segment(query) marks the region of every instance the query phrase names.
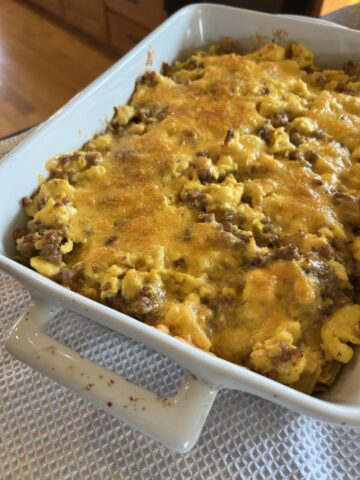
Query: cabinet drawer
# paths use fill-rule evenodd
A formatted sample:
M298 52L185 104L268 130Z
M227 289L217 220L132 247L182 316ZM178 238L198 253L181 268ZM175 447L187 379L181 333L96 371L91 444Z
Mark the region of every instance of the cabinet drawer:
M64 17L64 12L63 1L61 0L27 0L28 2L33 3L54 14L61 17Z
M100 39L106 42L107 36L104 4L102 0L63 0L64 4L66 17L69 22L79 29L84 31L92 36Z
M118 49L121 53L125 53L136 45L143 38L150 32L147 29L118 14L108 11L107 16L109 29L110 41L112 45Z
M154 28L162 22L167 16L164 7L164 1L162 0L105 0L106 6L111 10L133 20L137 23L150 29Z

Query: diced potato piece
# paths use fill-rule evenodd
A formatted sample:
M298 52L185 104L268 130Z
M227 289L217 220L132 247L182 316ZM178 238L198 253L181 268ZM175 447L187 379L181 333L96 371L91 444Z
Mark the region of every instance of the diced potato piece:
M62 265L56 265L50 262L45 260L39 256L35 256L37 257L32 257L30 261L31 267L33 268L40 273L45 276L51 278L58 274L60 272L61 266Z
M293 121L291 125L298 131L302 134L306 135L310 135L318 129L317 125L315 121L310 118L306 117L298 117Z
M88 145L100 151L105 151L109 149L111 145L111 135L109 134L105 134L97 137L92 140Z
M122 281L122 294L126 300L130 301L138 296L142 288L143 284L143 280L139 272L134 269L129 269Z
M321 330L321 336L323 343L323 347L330 360L333 359L343 363L348 363L353 356L353 348L346 343L349 342L360 346L360 305L348 305L336 311L324 324Z
M275 153L281 153L289 151L296 149L295 148L290 141L288 135L285 131L283 127L280 127L280 128L273 131L272 136L272 144L270 148L271 151Z
M123 106L118 106L116 109L116 113L113 119L113 122L116 123L121 126L126 126L129 122L134 116L135 114L135 110L132 106L126 105L121 105Z
M181 303L171 303L162 322L169 328L172 333L186 339L188 335L190 340L195 345L205 350L209 350L211 343L205 332L199 323L198 315L197 314L198 306L190 302Z
M96 165L77 173L74 177L75 182L79 182L94 179L94 178L103 176L106 172L106 170L104 166L100 165Z
M76 214L77 210L70 205L62 205L55 207L55 200L52 198L50 198L45 206L39 211L35 214L33 220L29 223L38 222L43 225L51 227L57 227L68 224L70 218Z
M293 337L287 330L277 332L272 338L255 344L250 356L250 365L257 371L264 374L270 374L275 371L274 378L279 381L286 384L290 384L298 381L305 367L306 362L302 350L295 346Z

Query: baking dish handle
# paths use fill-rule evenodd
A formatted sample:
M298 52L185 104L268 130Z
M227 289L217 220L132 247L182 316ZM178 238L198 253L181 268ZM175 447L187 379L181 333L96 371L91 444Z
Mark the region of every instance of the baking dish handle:
M196 442L217 393L217 388L189 373L185 373L182 384L175 396L167 398L159 396L129 381L117 374L80 355L74 351L53 339L45 333L46 326L54 312L54 308L38 299L34 299L29 309L16 323L6 341L7 348L15 357L76 392L99 407L125 421L144 433L181 452L189 451Z

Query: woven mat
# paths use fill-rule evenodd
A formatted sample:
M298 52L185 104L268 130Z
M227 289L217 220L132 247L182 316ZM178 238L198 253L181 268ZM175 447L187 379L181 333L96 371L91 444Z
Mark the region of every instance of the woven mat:
M5 349L3 340L10 327L29 304L30 296L21 285L5 275L0 275L0 480L76 480L97 480L178 479L201 480L256 479L360 479L360 433L354 430L331 426L302 415L298 415L264 400L235 391L223 390L217 397L197 446L188 454L176 453L134 430L124 423L104 412L13 358ZM80 316L61 309L49 326L49 334L86 356L161 394L167 395L176 390L182 373L178 365L144 346ZM14 137L0 144L0 155L12 148L19 139Z

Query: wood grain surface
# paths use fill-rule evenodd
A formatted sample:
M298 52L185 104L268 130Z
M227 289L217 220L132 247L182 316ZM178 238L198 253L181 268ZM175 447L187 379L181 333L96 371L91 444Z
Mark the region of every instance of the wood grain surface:
M43 121L112 64L116 59L116 55L98 48L80 35L43 13L37 8L15 0L0 0L0 102L1 106L0 123L0 137L12 132Z

